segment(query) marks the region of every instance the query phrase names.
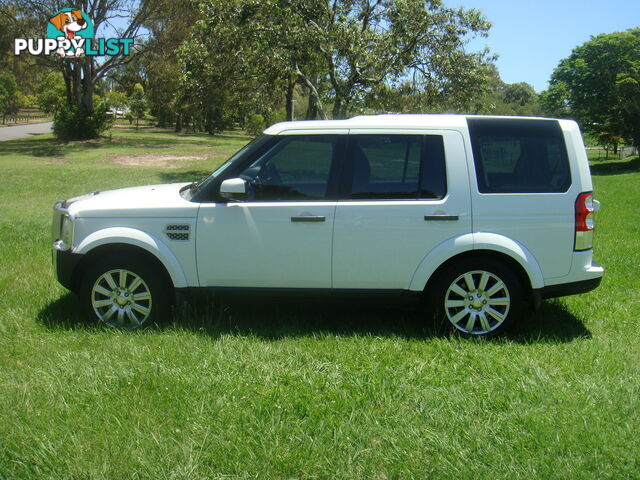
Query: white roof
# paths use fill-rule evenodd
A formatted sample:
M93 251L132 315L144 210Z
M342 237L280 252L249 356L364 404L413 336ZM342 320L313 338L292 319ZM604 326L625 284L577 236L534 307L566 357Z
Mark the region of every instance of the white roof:
M490 116L437 114L383 114L381 115L362 115L343 120L325 120L303 121L283 122L275 124L265 130L264 134L275 135L295 131L324 130L335 130L365 128L404 129L429 128L434 129L467 128L467 118L528 118L524 117Z

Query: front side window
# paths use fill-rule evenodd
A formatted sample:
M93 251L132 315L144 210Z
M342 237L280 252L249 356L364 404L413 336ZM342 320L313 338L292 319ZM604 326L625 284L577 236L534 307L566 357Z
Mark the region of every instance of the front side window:
M481 193L529 193L566 192L571 183L571 178L565 144L561 129L557 121L549 120L476 119L475 119L468 120L476 169L478 188Z
M298 135L284 137L243 171L240 176L245 179L251 184L253 192L253 200L260 201L322 200L326 198L332 166L337 157L340 140L339 135Z
M446 193L446 181L443 136L435 135L356 134L350 136L350 161L352 166L351 199L417 199L422 198L435 199L444 197Z

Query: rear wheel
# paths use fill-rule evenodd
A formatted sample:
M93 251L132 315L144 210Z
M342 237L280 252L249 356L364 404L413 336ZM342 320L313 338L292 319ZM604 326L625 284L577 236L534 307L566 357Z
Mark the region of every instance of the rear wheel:
M516 275L505 265L492 259L468 259L455 264L440 276L430 302L437 319L462 334L468 336L496 336L508 330L523 313L523 304L522 287Z
M109 327L128 329L135 329L148 324L159 323L169 316L173 296L172 288L164 273L155 266L142 258L127 254L128 255L112 255L99 260L86 270L80 292L85 309L90 318Z

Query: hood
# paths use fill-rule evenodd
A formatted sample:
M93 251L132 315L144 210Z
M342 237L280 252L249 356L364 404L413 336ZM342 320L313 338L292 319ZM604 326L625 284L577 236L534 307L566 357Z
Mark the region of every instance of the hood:
M126 188L114 190L94 192L65 200L62 204L73 217L86 218L111 218L134 217L146 218L153 217L174 217L196 218L199 205L186 200L180 194L180 190L189 183L170 184L156 185Z

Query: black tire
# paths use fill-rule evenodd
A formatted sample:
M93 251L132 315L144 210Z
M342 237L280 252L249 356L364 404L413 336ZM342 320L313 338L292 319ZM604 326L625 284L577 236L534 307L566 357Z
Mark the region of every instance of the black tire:
M85 310L90 320L109 327L128 329L163 323L170 315L175 296L173 288L166 272L143 256L127 253L112 254L98 259L85 269L79 290L79 295Z
M525 307L522 285L516 274L506 265L493 257L464 258L446 268L439 273L430 292L426 292L429 309L437 323L464 336L473 337L491 337L498 336L509 330L518 321L523 318Z

